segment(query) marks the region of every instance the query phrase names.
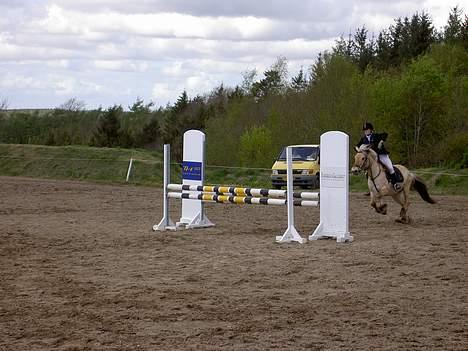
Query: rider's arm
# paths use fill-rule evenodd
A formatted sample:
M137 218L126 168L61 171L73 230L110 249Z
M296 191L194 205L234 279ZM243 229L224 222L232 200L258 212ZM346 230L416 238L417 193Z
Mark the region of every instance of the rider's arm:
M357 144L356 143L356 147L360 148L359 147L363 144L364 144L364 138L361 138Z
M388 133L384 132L382 133L380 133L379 136L381 140L386 141L388 136Z

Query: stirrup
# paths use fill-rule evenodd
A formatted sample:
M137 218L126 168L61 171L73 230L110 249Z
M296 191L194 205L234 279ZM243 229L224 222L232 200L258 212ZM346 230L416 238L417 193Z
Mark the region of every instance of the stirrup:
M398 192L398 191L402 190L402 186L398 183L394 183L396 184L393 184L393 189Z

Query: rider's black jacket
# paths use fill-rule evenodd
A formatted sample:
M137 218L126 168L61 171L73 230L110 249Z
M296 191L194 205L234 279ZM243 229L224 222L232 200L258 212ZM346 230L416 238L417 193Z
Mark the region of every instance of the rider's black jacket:
M383 132L385 133L372 133L370 136L370 142L367 137L368 136L363 136L360 140L356 146L359 147L364 144L370 144L372 145L372 149L379 154L388 154L390 153L386 150L384 145L383 144L379 150L378 144L379 146L380 141L386 141L388 134L388 133Z

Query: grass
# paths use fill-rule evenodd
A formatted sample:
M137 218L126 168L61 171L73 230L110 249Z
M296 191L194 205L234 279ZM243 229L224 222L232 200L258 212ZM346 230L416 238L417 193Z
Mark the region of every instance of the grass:
M133 169L136 183L148 184L160 182L162 174L161 154L144 150L136 150L100 148L81 146L67 146L59 147L35 145L0 144L0 174L4 175L62 179L74 179L121 183L125 181L130 158L134 158Z
M67 146L59 147L35 145L0 144L0 175L33 177L57 179L73 179L111 183L125 183L130 157L134 160L129 182L135 184L159 186L162 184L163 168L161 153L146 150L99 148L80 146ZM206 166L206 184L215 184L270 188L270 170ZM432 194L447 194L468 195L468 169L458 169L426 168L413 171L425 180ZM350 190L354 192L365 192L367 187L364 175L350 177ZM173 182L180 182L180 166L173 163L171 170Z

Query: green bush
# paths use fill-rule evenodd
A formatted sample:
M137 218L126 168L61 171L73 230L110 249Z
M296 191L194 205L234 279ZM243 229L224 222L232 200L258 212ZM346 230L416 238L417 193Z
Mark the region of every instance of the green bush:
M271 159L270 155L272 151L272 139L271 132L265 127L255 127L248 131L248 130L243 133L240 139L240 156L241 164L246 167L271 167Z
M453 168L463 168L468 167L468 132L463 132L458 134L452 135L448 137L441 143L444 147L439 149L443 150L442 156L442 160L445 160L446 166Z

